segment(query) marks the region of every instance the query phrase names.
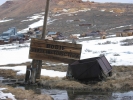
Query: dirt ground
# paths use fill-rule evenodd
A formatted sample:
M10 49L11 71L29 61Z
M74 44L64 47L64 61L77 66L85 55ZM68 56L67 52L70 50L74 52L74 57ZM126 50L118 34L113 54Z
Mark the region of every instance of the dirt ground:
M91 31L104 30L108 33L111 32L124 31L122 30L130 28L128 26L126 27L120 28L116 28L115 27L119 27L125 25L131 25L129 24L133 23L132 16L133 18L132 11L132 4L127 5L121 4L107 4L109 5L104 4L100 4L95 7L93 4L92 8L91 8L88 6L82 8L81 10L83 10L85 8L89 8L92 9L86 12L71 13L71 17L69 14L61 14L65 12L62 12L58 13L63 15L58 16L54 16L52 15L56 13L52 13L48 15L52 18L50 19L58 19L47 26L47 32L50 31L57 32L57 31L62 33L63 35L67 37L72 34L79 34L88 33L88 31ZM0 23L0 33L4 32L4 31L8 30L8 28L12 27L12 25L18 29L18 31L26 28L30 25L34 23L35 22L39 21L39 19L31 21L21 22L23 20L27 20L28 15L29 16L34 16L32 15L37 13L34 12L33 14L22 16L16 17L11 19L16 19L11 21L10 21L7 23ZM108 11L110 9L116 8L117 6L119 9L123 9L128 10L123 13L112 13ZM70 5L70 9L75 11L71 11L73 12L77 11L76 9L78 8L79 10L79 6L74 8L73 9L73 5ZM79 26L82 24L91 24L91 26ZM107 11L104 12L100 11L102 9L107 9ZM130 7L128 9L124 8L126 7ZM116 29L111 30L109 30L113 28L114 28ZM42 10L39 10L39 14L40 12ZM61 8L62 9L64 9L64 5L63 8ZM58 9L61 7L57 8ZM57 10L56 12L58 12ZM94 9L93 7L94 6Z

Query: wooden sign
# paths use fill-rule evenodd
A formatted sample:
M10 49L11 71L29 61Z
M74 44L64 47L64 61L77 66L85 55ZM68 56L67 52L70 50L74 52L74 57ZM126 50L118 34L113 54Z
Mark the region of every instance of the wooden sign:
M31 38L31 43L30 47L29 56L30 59L43 60L58 61L64 62L66 63L70 63L76 60L80 60L81 53L82 47L82 45L80 44L76 44L64 42L62 42L47 40L37 39L33 38L32 40Z

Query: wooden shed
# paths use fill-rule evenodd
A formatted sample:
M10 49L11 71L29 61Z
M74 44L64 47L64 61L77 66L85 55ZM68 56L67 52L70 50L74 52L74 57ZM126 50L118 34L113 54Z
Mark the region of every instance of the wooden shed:
M105 57L106 56L102 56L100 57L96 57L87 59L81 60L76 61L71 64L69 64L68 71L66 76L68 77L72 77L77 80L82 81L102 80L109 76L111 76L112 72L112 67L109 63Z

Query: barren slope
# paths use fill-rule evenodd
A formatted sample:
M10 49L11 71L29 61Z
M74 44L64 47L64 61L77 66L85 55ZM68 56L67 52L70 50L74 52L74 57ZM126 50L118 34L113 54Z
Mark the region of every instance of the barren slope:
M44 0L15 0L11 1L8 1L4 4L1 6L0 7L0 18L9 17L18 17L27 16L38 12L45 11L45 5L46 1ZM64 1L60 0L51 0L50 3L50 10L55 12L59 10L60 9L74 7L78 7L80 4L80 7L82 7L89 4L89 1L88 3L84 3L80 0L62 0Z
M54 19L58 19L50 25L48 25L47 30L50 31L59 31L63 33L64 35L77 34L81 34L90 30L90 26L88 29L88 26L84 27L80 26L82 27L77 26L80 24L91 24L95 26L96 27L91 27L91 30L109 30L118 27L126 25L131 25L133 22L133 9L132 11L133 7L132 4L106 3L104 4L87 2L83 2L80 0L50 0L50 7L49 16ZM14 20L4 23L0 23L0 33L1 33L11 27L17 27L17 29L21 29L19 30L26 28L31 24L38 21L39 19L38 20L28 21L23 23L20 21L25 20L27 20L27 17L32 16L35 14L40 13L45 11L45 5L46 1L44 0L14 0L12 1L8 1L0 7L0 19L6 18L7 19L14 19ZM69 14L76 11L82 10L85 9L83 8L88 9L89 7L90 11L72 14L72 16L69 16ZM65 10L67 10L68 15L55 16L51 16L54 14L61 13L59 14L64 13ZM122 31L122 29L117 28L117 30L110 30L113 31ZM65 22L68 21L74 20L76 20L70 23ZM83 21L79 21L79 19L85 20ZM123 28L127 28L129 27L125 27Z

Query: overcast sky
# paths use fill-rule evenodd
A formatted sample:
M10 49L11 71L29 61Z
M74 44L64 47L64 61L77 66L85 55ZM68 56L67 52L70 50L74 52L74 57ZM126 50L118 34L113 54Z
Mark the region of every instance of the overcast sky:
M8 0L0 0L0 5L4 3L4 2Z
M91 0L89 1L102 2L116 2L129 3L133 3L133 0ZM6 1L9 1L7 0L0 0L0 6L2 4ZM88 0L84 0L82 1L86 1Z

